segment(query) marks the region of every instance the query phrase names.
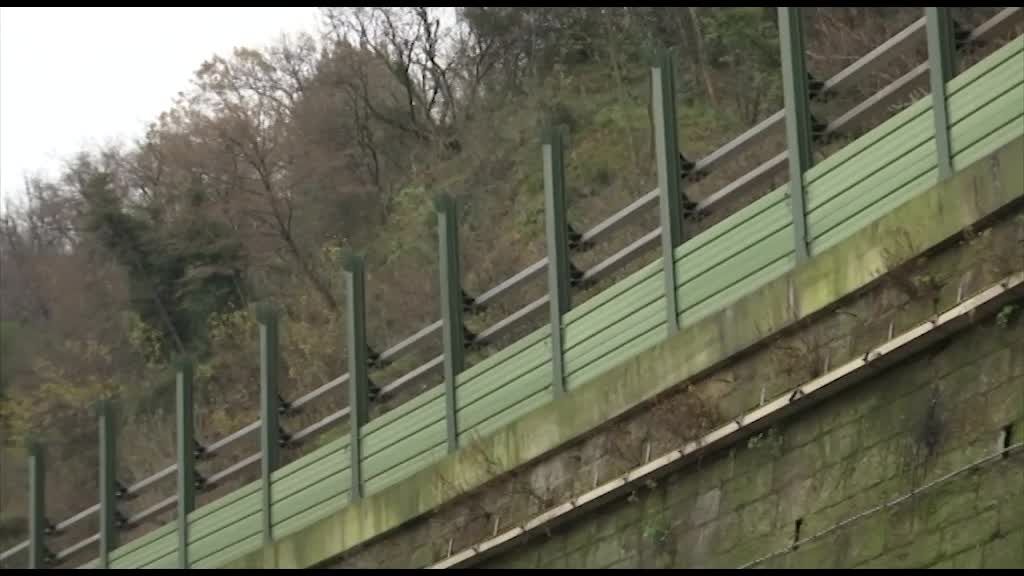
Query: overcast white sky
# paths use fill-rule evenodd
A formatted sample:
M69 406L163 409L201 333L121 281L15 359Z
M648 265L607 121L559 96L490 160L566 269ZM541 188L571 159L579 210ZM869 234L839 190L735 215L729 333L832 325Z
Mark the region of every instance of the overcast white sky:
M0 197L20 196L24 174L40 172L53 174L62 161L82 148L118 140L128 141L143 134L146 124L171 105L174 95L187 88L193 72L214 53L228 55L235 46L262 47L274 41L281 33L314 32L320 27L316 8L42 8L5 8L0 8Z

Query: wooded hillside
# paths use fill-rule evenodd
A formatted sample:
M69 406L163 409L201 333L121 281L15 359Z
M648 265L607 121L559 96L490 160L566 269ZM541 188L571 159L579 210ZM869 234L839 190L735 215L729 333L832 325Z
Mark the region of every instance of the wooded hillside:
M540 133L545 121L566 126L570 223L582 232L656 186L649 105L650 68L656 47L675 47L680 148L689 160L701 158L783 107L775 8L456 8L456 21L443 24L438 8L323 8L323 33L284 38L265 48L241 48L202 63L171 109L154 119L145 135L132 144L82 151L57 178L27 180L23 203L6 206L0 227L0 438L5 446L0 497L0 549L26 536L24 442L29 436L47 443L50 473L49 508L66 516L96 502L96 399L117 397L122 421L118 450L121 481L137 480L173 462L173 361L185 353L197 359L197 437L214 440L259 418L255 303L271 302L281 310L282 388L287 399L313 389L346 371L341 262L349 251L366 254L369 344L380 351L439 318L436 219L431 196L443 192L460 197L463 282L469 295L479 294L545 255ZM921 8L835 8L806 10L808 67L815 78L826 79L923 15ZM893 60L860 86L814 104L815 117L828 121L927 58L923 38L915 50ZM692 199L703 198L784 149L781 128L757 148L686 187ZM545 292L543 278L466 320L470 330L480 330ZM575 258L584 270L657 225L655 210L615 234L612 241ZM386 383L441 351L440 335L388 368L373 372L374 382ZM441 380L437 369L393 397L383 398L372 408L377 414ZM343 391L305 410L297 421L310 423L348 402ZM975 26L998 9L958 10L962 26ZM820 147L825 154L870 128L867 124ZM509 342L514 334L468 357L471 364ZM722 219L716 212L690 228L690 235ZM580 301L615 279L574 293ZM245 456L257 445L255 437L237 453ZM540 316L517 335L547 322ZM785 182L784 174L756 195Z

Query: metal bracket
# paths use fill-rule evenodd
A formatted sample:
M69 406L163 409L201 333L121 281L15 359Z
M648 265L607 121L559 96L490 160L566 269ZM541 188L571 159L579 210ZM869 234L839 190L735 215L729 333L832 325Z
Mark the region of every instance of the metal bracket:
M486 305L477 303L476 298L468 295L463 288L461 293L463 312L470 313L476 313L481 312L486 309Z
M463 342L465 350L477 350L482 349L486 342L478 338L478 335L463 325Z
M64 532L58 530L56 524L52 523L49 519L44 519L44 524L45 526L43 532L46 535L50 536L59 535Z
M56 566L60 564L60 562L56 554L51 551L47 546L43 546L43 560L44 564L51 566Z
M129 527L129 520L120 510L115 508L113 511L114 521L115 526L119 529L124 529Z
M834 96L825 89L825 82L817 79L808 70L807 75L807 83L809 100L816 102L824 103L830 101Z
M197 440L193 438L193 455L195 459L199 460L203 460L208 459L210 455L206 447Z
M367 367L374 369L382 369L390 366L391 362L382 358L380 354L375 350L371 346L367 345Z
M278 426L278 445L283 448L290 447L291 434L286 431L282 426Z
M279 393L278 395L278 413L281 415L287 415L293 411L292 404L284 399ZM298 410L295 411L297 414Z
M568 248L571 250L579 252L584 252L588 251L594 247L593 241L583 241L583 234L579 233L572 225L567 223L568 235L567 234Z
M701 181L709 175L706 169L694 171L696 167L696 163L686 158L681 151L677 154L679 158L680 174L681 179L696 183Z
M569 262L569 286L576 288L586 288L590 283L584 279L585 272L576 267L574 263Z
M971 38L972 30L965 27L958 23L955 18L951 18L953 31L954 43L954 48L957 52L974 45L980 48L985 45L980 39L972 41Z
M367 380L367 390L368 400L373 401L379 398L382 392L382 390L379 386L374 383L372 379L368 377Z
M114 478L114 494L117 499L129 500L137 498L138 494L130 494L127 486L126 486L120 481Z

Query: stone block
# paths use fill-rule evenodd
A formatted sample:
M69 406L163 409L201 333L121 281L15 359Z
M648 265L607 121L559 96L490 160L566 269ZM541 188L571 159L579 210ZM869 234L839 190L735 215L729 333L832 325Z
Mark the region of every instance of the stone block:
M979 545L959 553L951 559L953 569L978 569L982 568L983 550L983 546Z
M709 521L718 516L721 497L721 488L715 488L704 493L697 497L694 507L693 512L690 517L691 526L699 526Z
M976 495L973 488L961 486L955 488L943 489L927 494L926 507L923 514L923 527L930 530L941 529L972 516L975 514L974 502Z
M1015 499L1024 505L1024 466L1010 458L1006 458L989 464L980 471L977 488L976 510L980 513L990 509L1008 505Z
M987 430L997 430L1014 422L1024 416L1024 377L1016 380L1007 382L989 391L985 398L986 406L983 413L987 416Z
M730 511L754 501L762 497L772 489L773 475L773 463L767 463L745 474L737 475L722 487L722 511Z
M984 546L983 553L983 569L989 569L1005 568L1010 569L1018 569L1024 566L1024 531L1019 530L1001 538L991 541Z
M809 477L784 486L779 494L779 504L776 519L776 527L781 530L790 529L797 519L806 515L810 510L809 501L815 485L815 478Z
M623 551L620 546L620 540L614 537L609 537L595 543L587 549L587 554L585 558L585 567L592 568L604 568L610 566L624 557Z
M791 569L831 569L837 567L838 556L836 552L836 534L831 534L815 541L803 544L788 553L786 558L785 567Z
M744 536L744 539L763 535L773 531L778 503L778 496L774 494L756 501L738 510L740 521L740 527Z
M953 556L978 544L989 540L998 533L998 510L990 510L982 514L973 516L962 521L951 525L943 530L942 539L942 555L947 556Z
M822 433L822 426L821 419L812 413L808 414L805 413L798 416L786 425L784 432L785 441L784 444L784 449L788 451L804 445L819 437Z
M879 513L886 518L885 543L886 550L898 549L913 542L918 522L918 508L913 505L915 501L911 500Z
M843 529L846 542L844 560L846 566L858 565L877 557L882 554L885 547L885 531L887 520L883 515L876 513L859 520Z
M998 506L1000 515L999 524L1000 530L1004 533L1009 533L1015 531L1024 530L1024 484L1019 484L1016 493L1003 500Z
M730 550L744 537L740 522L740 516L738 512L733 511L720 516L718 527L718 536L712 551L715 554L721 554Z
M849 460L850 465L848 472L843 481L843 493L846 497L850 497L868 489L886 479L894 472L886 467L889 462L890 448L888 444L881 443L851 456Z
M926 534L918 536L912 544L899 550L896 555L899 567L914 568L918 568L927 566L937 561L940 556L941 548L941 537L939 533L935 532L930 532Z
M822 465L832 464L842 460L854 453L860 447L860 426L855 422L845 424L837 427L829 431L822 439L823 449Z

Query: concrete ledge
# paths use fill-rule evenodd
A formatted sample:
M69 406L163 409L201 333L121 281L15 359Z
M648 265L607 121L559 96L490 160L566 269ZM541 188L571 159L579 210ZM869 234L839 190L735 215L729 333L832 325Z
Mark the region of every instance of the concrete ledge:
M996 215L1024 198L1024 140L1019 138L942 183L922 193L824 253L675 336L640 353L600 375L558 401L550 403L478 441L505 473L584 437L669 388L705 374L770 337L839 303L844 298L866 288L890 269L958 236L962 230ZM474 458L471 451L462 450L355 505L329 511L306 527L277 537L274 543L245 554L224 566L228 568L304 568L319 565L388 533L442 505L446 499L436 480L441 474L471 491L495 477Z

